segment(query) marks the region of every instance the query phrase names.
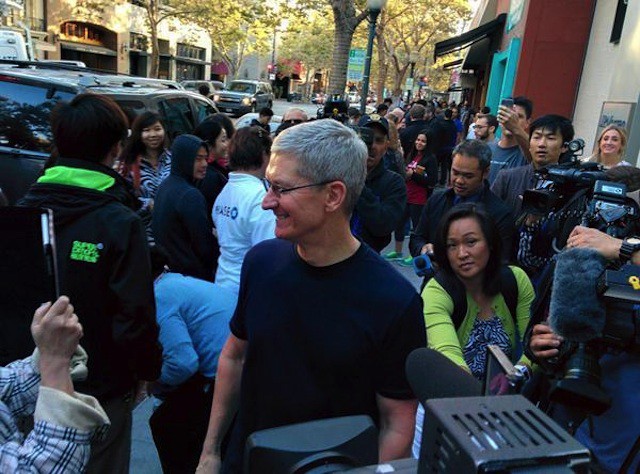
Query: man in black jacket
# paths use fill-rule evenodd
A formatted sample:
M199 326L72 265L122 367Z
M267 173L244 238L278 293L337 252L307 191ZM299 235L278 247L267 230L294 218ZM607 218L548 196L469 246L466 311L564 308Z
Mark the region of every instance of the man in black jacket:
M51 119L54 142L59 156L23 199L22 206L52 208L54 215L57 257L61 292L71 298L84 330L83 345L89 355L89 374L87 380L75 386L78 390L96 397L104 407L111 421L111 428L105 441L92 443L88 472L128 472L131 444L132 396L137 380L155 380L159 377L162 361L162 352L158 339L152 277L144 227L132 208L137 201L127 189L125 180L111 168L120 151L120 144L127 136L128 126L126 116L112 100L98 94L80 94L69 103L62 103L52 113Z
M413 256L433 253L433 244L437 228L442 217L448 209L457 204L465 202L476 202L483 205L488 213L493 216L498 226L503 243L503 260L509 260L513 252L513 238L515 230L515 223L510 208L494 194L490 190L486 180L490 168L491 158L491 151L486 144L478 140L468 140L456 146L453 152L453 160L451 168L451 188L434 194L429 198L422 212L421 218L416 230L412 233L409 245L410 251Z
M169 267L175 272L213 282L219 254L219 248L212 233L212 223L207 215L207 203L201 192L195 187L195 183L205 177L207 168L208 148L204 141L193 135L181 135L174 140L171 148L172 158L170 175L163 181L158 190L155 201L154 214L152 225L156 240L168 254ZM234 213L233 208L229 212Z
M376 114L363 117L359 125L373 130L373 143L368 147L367 174L365 185L359 198L351 220L352 233L360 238L378 253L390 242L392 233L396 227L403 215L406 204L406 186L402 177L398 174L386 169L382 158L387 151L389 139L388 135L389 127L387 120Z

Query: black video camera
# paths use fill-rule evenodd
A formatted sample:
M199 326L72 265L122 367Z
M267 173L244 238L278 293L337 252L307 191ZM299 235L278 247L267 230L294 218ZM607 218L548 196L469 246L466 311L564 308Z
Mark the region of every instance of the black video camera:
M640 353L640 313L638 309L640 302L640 266L628 264L617 270L606 269L597 282L598 297L603 301L606 315L601 336L586 342L564 342L560 349L558 360L563 366L564 375L550 391L551 400L574 408L578 408L587 413L600 414L610 408L611 398L600 386L601 371L598 360L606 352L623 352Z
M348 103L341 95L332 95L325 103L324 108L318 108L318 119L329 118L339 121L344 124L348 123Z

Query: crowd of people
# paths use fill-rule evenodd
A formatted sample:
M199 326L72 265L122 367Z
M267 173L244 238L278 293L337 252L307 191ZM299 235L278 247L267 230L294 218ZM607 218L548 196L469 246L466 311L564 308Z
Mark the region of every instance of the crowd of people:
M497 345L527 379L543 369L550 379L562 368L556 362L561 338L531 309L554 259L549 221L522 210L523 194L542 185L538 171L563 159L575 132L569 119L556 115L533 116L534 104L525 97L513 97L513 106L501 105L494 116L486 107L479 112L467 106L417 100L405 109L386 99L370 116L350 108L346 125L332 119L309 120L302 109L290 108L273 140L268 124L273 112L265 108L251 126L239 129L222 113L206 118L192 133L169 138L159 114L143 113L131 123L112 100L96 94L81 94L54 109L51 117L56 154L19 205L53 209L61 290L65 297L36 311L32 331L40 354L2 369L0 414L11 431L4 430L0 466L117 473L129 471L133 403L148 395L155 397L150 427L164 472L242 472L244 447L249 434L262 429L325 418L359 414L369 415L379 429L379 461L418 456L423 412L405 377L404 365L409 352L424 346L439 351L472 377L485 378L487 345ZM616 472L638 435L637 397L622 388L640 380L640 358L627 354L609 356L603 368L603 385L618 393L609 412L583 422L577 434L605 471ZM640 264L640 251L624 252L629 243L581 226L567 232L566 246L594 248L610 261L622 258ZM612 125L600 134L597 153L587 159L606 167L631 166L625 159L626 131ZM429 255L438 271L417 291L391 264L410 266L419 255ZM72 381L69 368L80 339L89 359L85 380ZM35 428L24 441L13 418L35 411ZM90 262L74 257L74 246L95 243L96 257ZM64 412L47 408L52 402L71 405ZM26 397L14 401L15 385ZM57 437L52 449L38 450Z

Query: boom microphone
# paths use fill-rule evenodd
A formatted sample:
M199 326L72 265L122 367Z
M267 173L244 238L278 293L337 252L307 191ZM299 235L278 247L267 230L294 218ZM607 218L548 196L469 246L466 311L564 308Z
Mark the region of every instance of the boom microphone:
M481 395L481 385L476 379L439 352L428 348L420 348L411 352L406 360L405 369L408 381L414 393L419 401L424 404L426 400L441 398L477 396Z
M554 332L570 341L579 342L586 342L602 336L606 317L604 305L597 292L597 283L606 266L604 258L595 250L582 248L571 248L559 254L554 274L553 285L550 302L549 323Z
M605 171L605 174L608 180L620 183L625 184L628 192L634 192L640 189L640 170L634 166L616 166Z

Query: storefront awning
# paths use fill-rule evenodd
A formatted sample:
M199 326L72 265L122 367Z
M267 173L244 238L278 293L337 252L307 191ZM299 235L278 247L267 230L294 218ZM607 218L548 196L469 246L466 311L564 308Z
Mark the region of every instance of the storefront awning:
M197 59L185 57L177 56L176 55L175 60L180 62L193 64L200 65L208 65L212 63L205 61Z
M229 73L229 68L227 64L223 61L219 61L214 63L213 63L211 67L211 74L213 74L221 76L228 75Z
M61 41L61 47L66 49L94 54L117 57L117 52L106 47L92 45L81 43L65 41Z
M507 13L502 13L493 20L486 23L472 30L466 32L458 36L436 43L434 51L434 60L443 55L457 52L470 46L486 38L490 38L499 33L501 33L506 21Z

